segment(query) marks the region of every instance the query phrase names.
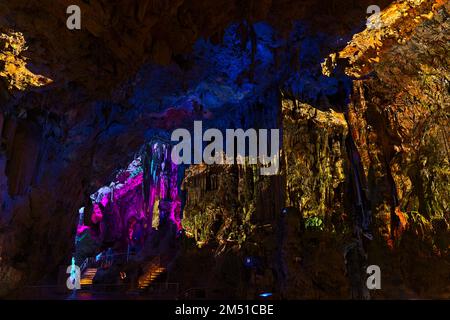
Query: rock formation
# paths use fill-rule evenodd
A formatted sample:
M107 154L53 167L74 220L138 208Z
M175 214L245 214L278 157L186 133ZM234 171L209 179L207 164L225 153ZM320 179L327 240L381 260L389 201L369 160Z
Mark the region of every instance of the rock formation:
M73 31L66 29L66 9L72 2L63 0L21 1L0 1L0 296L17 297L28 285L56 283L59 269L70 264L79 225L78 208L86 206L85 222L93 212L91 194L118 178L118 169L125 169L158 136L168 146L171 131L181 126L189 128L194 120L203 120L205 128L280 128L282 133L281 174L267 177L258 175L257 165L194 165L162 171L157 172L176 194L163 196L161 185L157 186L159 197L151 198L152 158L141 158L143 171L135 197L124 202L138 203L149 220L177 202L177 227L185 230L168 280L181 283L184 290L194 287L220 288L215 297L253 298L264 290L288 298L449 298L449 220L450 188L449 139L450 75L449 2L438 0L415 0L381 1L380 28L365 27L366 11L371 1L222 1L161 0L117 1L98 0L78 1L82 12L82 30ZM369 292L363 287L366 265L379 265L383 273L383 290ZM111 228L121 233L128 213L118 201ZM87 243L85 256L97 251L99 244ZM202 280L192 276L202 264Z

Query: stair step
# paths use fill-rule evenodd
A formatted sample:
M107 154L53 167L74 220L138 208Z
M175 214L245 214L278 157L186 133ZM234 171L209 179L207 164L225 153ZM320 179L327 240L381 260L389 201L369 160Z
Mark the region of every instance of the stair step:
M83 274L80 280L80 285L84 286L88 286L93 284L93 280L97 272L97 268L87 268Z
M138 283L138 288L142 291L144 290L151 285L151 283L155 281L162 273L166 271L166 268L162 266L158 263L151 261L144 269L145 271L143 275L139 278Z

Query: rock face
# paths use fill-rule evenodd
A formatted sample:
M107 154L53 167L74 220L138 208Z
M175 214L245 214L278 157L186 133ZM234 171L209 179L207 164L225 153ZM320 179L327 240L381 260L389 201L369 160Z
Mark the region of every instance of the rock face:
M184 208L183 225L188 235L193 236L200 245L212 240L218 242L218 253L234 246L240 246L245 243L247 238L254 230L256 226L271 222L277 217L282 208L283 202L283 194L270 194L270 191L282 187L280 177L267 177L259 175L259 168L255 165L246 164L242 165L215 165L211 166L201 165L194 165L189 168L184 179L183 187L186 191L186 204Z
M353 197L343 193L348 190L350 165L347 152L346 141L349 131L344 115L331 109L324 111L284 96L280 102L283 134L282 175L270 177L260 176L256 165L207 166L203 165L191 166L187 171L183 186L187 193L186 204L184 210L183 225L188 235L194 238L198 245L214 252L220 264L231 264L237 274L238 282L231 282L230 289L234 284L238 289L232 297L255 297L259 290L274 290L279 295L286 298L336 298L350 295L350 289L344 258L347 246L352 245L352 210L349 203ZM210 287L219 286L217 278L226 277L227 272L217 266L205 272ZM200 259L190 248L184 254L186 259ZM239 257L238 261L230 259L231 252L233 257ZM242 282L248 282L248 288Z
M141 248L153 230L165 225L170 225L167 230L174 224L174 234L181 229L180 218L181 201L178 192L177 180L178 176L177 167L170 159L170 146L156 139L152 142L144 145L139 154L129 165L125 170L120 170L113 181L108 185L101 188L91 196L92 203L88 203L82 210L77 228L76 245L76 261L79 265L87 258L95 256L113 249L115 253L134 252ZM98 243L93 247L92 242Z
M25 40L22 34L17 32L9 32L3 33L0 33L0 43L1 51L0 60L3 64L3 69L0 73L0 77L6 80L7 88L9 90L24 90L30 87L37 87L47 85L51 82L51 80L42 76L33 74L30 70L27 69L25 59L23 56L23 51L25 51Z
M345 275L351 266L345 271L343 258L347 247L352 244L352 211L350 203L356 201L356 196L348 193L351 182L351 154L346 141L351 134L359 160L362 188L372 216L372 230L375 240L365 246L369 257L367 264L381 264L390 293L371 293L375 297L448 297L448 288L446 262L438 257L448 257L449 240L448 213L448 113L450 104L448 100L448 59L442 60L448 50L448 14L446 7L429 16L427 21L418 27L419 22L408 31L412 40L401 46L392 45L384 49L381 62L373 66L374 78L354 81L346 116L328 101L315 107L287 98L281 101L283 132L283 152L285 161L286 205L289 209L289 227L285 231L287 238L282 246L274 246L271 267L264 266L273 271L272 285L280 281L276 276L276 250L284 256L285 279L289 279L282 292L289 297L333 297L332 293L340 292L342 297L350 291ZM184 209L187 215L200 211L210 227L198 229L208 233L208 238L224 238L212 226L221 220L210 205L216 198L203 195L201 183L198 187L190 187L194 201ZM311 239L319 243L317 250L330 257L327 262L321 261L311 251ZM231 204L239 197L234 188L227 188L228 201L218 198L220 204ZM348 70L359 70L359 76L364 76L360 58L352 60ZM327 245L327 235L337 232L334 247ZM322 271L321 278L307 272L311 265ZM355 37L356 41L367 41L369 30ZM342 267L329 274L330 269L320 268L324 264L329 266L334 264ZM326 289L317 291L310 287L311 282L324 285ZM389 36L399 38L401 33L393 28ZM401 12L394 5L385 14ZM234 175L225 171L219 181ZM276 244L276 230L269 233ZM325 230L319 237L311 230ZM361 51L361 59L367 59L369 54ZM198 177L208 179L209 175L198 173ZM274 216L271 225L278 225ZM418 256L427 256L427 263ZM422 3L421 10L428 10ZM242 183L243 190L249 187ZM189 175L186 181L193 181ZM407 266L400 261L408 261Z
M349 65L345 70L346 74L353 77L361 77L369 73L372 69L374 64L378 63L383 57L384 53L388 51L397 44L405 44L417 27L426 20L430 20L447 1L438 0L413 0L409 1L400 1L392 4L379 14L372 16L367 23L367 28L363 31L354 35L352 39L344 49L337 54L332 54L323 65L324 67L324 73L330 74L333 70L328 67L335 65L338 60L342 60L347 61Z
M266 21L288 34L291 30L291 21L302 20L312 20L318 29L342 32L359 24L371 2L366 0L355 3L349 1L338 5L336 0L328 0L317 3L313 1L298 1L294 5L288 0L265 0L255 4L253 0L230 2L226 0L213 1L168 0L120 0L113 3L107 0L77 1L82 13L82 28L80 32L68 30L66 26L67 7L76 3L66 0L53 0L31 1L19 0L0 3L0 25L25 34L28 41L32 43L28 54L33 57L33 63L35 67L59 84L77 83L93 95L108 95L121 81L126 80L141 67L143 63L150 61L166 65L181 59L183 55L191 50L194 43L201 37L211 38L217 42L221 41L225 29L230 23L246 21L253 23L259 21ZM390 1L380 1L380 5L385 5ZM243 27L243 36L248 35Z
M331 109L323 111L295 100L284 99L282 103L283 121L283 148L285 155L286 167L285 176L286 174L287 205L300 210L305 218L317 216L330 222L334 219L340 219L345 213L344 207L339 208L343 203L345 184L349 163L344 142L348 133L348 127L344 115ZM337 221L332 224L338 225Z
M418 278L420 273L424 280L411 284L416 292L424 293L430 290L437 292L448 292L448 282L441 283L438 279L442 275L440 263L435 261L431 252L443 257L448 256L449 242L449 197L448 116L450 111L449 88L449 58L444 58L450 50L448 38L449 26L449 4L434 14L432 18L415 29L407 43L386 51L379 63L375 65L373 78L354 82L353 100L349 107L349 117L353 136L360 154L368 182L374 217L374 226L380 236L385 239L397 255L408 261L408 264L393 264L399 269ZM406 254L410 245L419 239L423 240L417 251L433 259L427 267L434 272L428 272L415 256ZM410 265L419 265L416 269Z
M55 283L58 266L68 266L74 247L79 207L91 201L90 194L116 177L117 169L127 166L141 147L156 135L168 136L171 130L201 119L210 127L277 128L282 129L281 175L261 177L255 165L191 165L177 182L186 194L181 224L187 233L169 281L182 282L185 289L201 286L224 289L214 297L254 298L263 291L274 292L278 298L368 298L368 292L362 288L367 264L381 266L384 290L369 292L372 298L449 298L448 268L450 183L449 98L449 3L444 1L416 0L397 1L381 12L382 28L367 28L360 32L369 1L299 1L293 5L291 1L118 1L94 0L80 2L82 13L82 31L69 31L65 26L67 0L17 1L0 2L0 296L10 295L27 285ZM202 279L192 277L202 268Z

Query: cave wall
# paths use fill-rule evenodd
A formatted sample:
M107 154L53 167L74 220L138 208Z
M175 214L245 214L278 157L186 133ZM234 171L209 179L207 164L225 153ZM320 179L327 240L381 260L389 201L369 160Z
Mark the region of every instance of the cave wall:
M349 106L349 120L357 147L360 153L371 199L373 216L373 228L377 235L377 239L369 250L372 261L380 260L384 269L388 270L390 280L397 281L398 287L410 286L415 293L437 297L448 296L448 268L444 267L448 260L449 238L449 157L448 153L449 135L449 61L448 57L449 7L448 3L431 18L412 32L410 40L404 45L392 48L386 52L383 60L374 67L372 78L354 82L352 101ZM388 254L382 253L380 241L393 250ZM391 286L392 291L399 290Z
M286 96L280 103L282 117L285 188L287 215L283 223L276 212L268 222L272 227L263 235L258 233L258 223L240 245L240 274L246 274L242 262L247 252L259 253L250 249L253 240L269 249L263 255L267 260L256 281L241 276L238 288L244 287L243 282L253 288L270 287L285 297L325 298L354 297L355 280L350 276L345 253L354 242L355 209L350 204L358 199L351 191L352 151L357 154L362 189L371 217L370 233L374 240L365 240L363 246L369 258L364 265L379 264L383 273L383 290L371 293L372 298L413 298L422 297L437 298L448 297L448 250L449 244L448 175L448 68L447 49L448 7L443 7L410 34L411 39L404 45L385 48L382 54L384 59L373 67L373 75L365 79L354 79L346 106L336 103L331 95L308 104ZM224 236L213 227L216 221L221 222L220 214L206 214L215 210L214 199L220 199L219 204L238 202L235 173L226 169L222 180L235 177L230 184L227 201L219 197L224 193L202 193L202 188L187 184L187 192L200 192L193 202L186 207L186 215L206 217L197 221L200 230L211 242ZM252 189L243 181L241 195ZM277 237L279 230L283 230L285 237L280 243ZM240 290L242 296L254 294L253 290ZM348 137L354 142L355 150L349 150ZM203 178L208 179L209 167L202 169L207 173ZM271 185L269 194L275 190Z
M345 145L345 140L348 133L348 128L344 115L331 109L323 111L295 100L283 99L282 103L283 121L283 147L286 165L285 173L286 177L286 190L287 196L286 205L293 207L302 212L305 219L312 217L319 217L327 222L337 219L332 225L339 225L338 221L344 214L344 192L349 162Z
M327 109L335 106L322 96L337 92L335 79L327 81L315 74L319 59L330 50L345 44L348 35L359 29L369 1L350 1L337 5L336 1L300 2L294 6L285 1L266 1L260 6L244 0L227 11L223 2L179 1L173 6L163 1L118 2L110 8L101 0L82 5L88 16L86 28L81 34L69 33L65 27L65 1L18 1L0 2L0 33L0 104L1 149L0 154L0 271L1 295L24 284L35 283L53 273L59 264L66 265L72 250L79 206L89 200L89 195L111 178L117 168L125 166L148 137L155 133L147 127L172 128L165 118L155 118L156 113L164 113L169 106L147 98L143 93L154 80L174 78L167 90L182 87L178 81L195 58L180 57L180 53L189 52L199 35L210 36L219 42L230 22L244 18L252 22L264 19L277 26L283 36L291 32L293 20L304 19L312 28L290 39L288 46L304 59L300 63L274 40L269 46L274 53L274 61L254 78L262 79L275 70L291 68L300 74L289 79L295 86L291 93L297 96L301 118L286 118L287 180L286 204L294 208L284 241L277 240L278 230L284 230L278 216L283 206L273 194L284 189L281 181L259 182L260 194L254 194L252 184L247 176L251 168L233 168L227 201L240 205L236 215L227 202L215 204L212 194L210 202L190 204L186 212L187 225L197 223L207 238L215 239L214 221L204 213L212 203L224 212L213 216L246 218L246 212L253 212L249 226L270 221L273 229L261 229L253 236L235 221L219 235L222 242L234 231L232 239L247 239L241 245L242 253L228 251L231 266L242 272L242 257L247 253L267 257L264 270L256 275L261 287L271 286L279 279L288 286L281 288L288 297L329 297L333 289L341 296L348 294L341 243L312 228L306 237L301 210L306 210L305 217L316 215L324 218L324 229L342 229L341 221L347 217L340 197L347 164L341 139L349 130L361 157L374 217L375 245L368 248L372 263L385 262L382 268L387 271L389 292L379 297L439 297L447 294L448 216L448 80L448 5L429 18L432 7L443 6L443 1L401 1L385 14L395 22L382 31L360 32L339 58L350 57L349 76L363 78L353 82L353 92L348 114L348 124L341 123L342 116ZM215 111L215 124L256 125L242 116L255 109L245 109L235 118L229 114L239 113L240 103L226 103L225 108ZM252 30L244 23L237 26L241 45L252 41ZM134 79L135 72L148 61L166 65L175 62L178 66L142 68ZM229 81L240 81L252 74L247 67ZM206 45L199 51L214 52L222 47ZM331 32L334 37L310 36L319 31ZM339 204L335 210L320 204L324 201ZM230 83L224 83L217 91L230 92ZM152 86L153 92L169 95L158 86ZM283 248L287 261L275 256ZM303 168L311 168L319 173L317 177ZM252 242L268 249L262 253ZM25 52L23 39L27 40L29 50ZM242 51L233 41L234 52ZM333 259L325 261L326 254L332 254ZM193 223L196 214L203 218ZM193 76L195 85L202 82Z

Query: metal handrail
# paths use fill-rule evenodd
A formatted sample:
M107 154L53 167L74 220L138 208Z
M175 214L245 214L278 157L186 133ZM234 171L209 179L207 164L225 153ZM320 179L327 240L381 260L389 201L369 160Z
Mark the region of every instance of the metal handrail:
M80 267L80 272L83 273L83 272L87 267L89 262L89 258L86 258L83 262Z

